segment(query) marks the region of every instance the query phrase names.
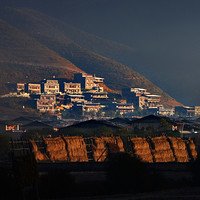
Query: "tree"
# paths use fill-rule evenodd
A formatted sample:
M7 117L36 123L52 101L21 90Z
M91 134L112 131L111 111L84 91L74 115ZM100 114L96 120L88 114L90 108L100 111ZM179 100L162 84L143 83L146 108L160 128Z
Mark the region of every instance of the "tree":
M150 184L150 179L146 169L144 163L142 163L138 157L134 155L132 157L129 153L119 153L111 154L108 156L109 162L109 169L107 174L108 184L109 184L110 190L120 192L118 193L125 192L134 192L143 191L147 190Z
M171 130L171 124L164 119L162 118L160 121L160 126L162 130L163 131L167 131Z
M10 137L6 135L0 135L0 158L3 159L7 157L8 155L9 149L9 145Z

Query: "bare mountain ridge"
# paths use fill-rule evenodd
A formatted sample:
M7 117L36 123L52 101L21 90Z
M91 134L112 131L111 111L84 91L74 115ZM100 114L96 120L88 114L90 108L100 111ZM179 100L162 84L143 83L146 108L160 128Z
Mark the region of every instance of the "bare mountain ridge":
M36 39L39 43L47 47L62 57L69 60L81 69L89 73L94 73L105 78L105 82L110 88L115 90L119 90L124 87L128 86L137 87L144 87L153 93L160 94L162 95L162 103L166 106L170 106L181 105L179 103L167 94L157 87L154 84L138 73L126 66L116 62L108 58L83 48L75 42L67 35L66 30L64 31L57 27L51 23L52 19L47 16L31 10L29 9L9 9L9 13L1 12L1 17L9 23L16 27L31 37ZM94 39L92 39L90 44L92 44ZM108 44L112 46L112 42ZM86 39L89 40L89 37Z

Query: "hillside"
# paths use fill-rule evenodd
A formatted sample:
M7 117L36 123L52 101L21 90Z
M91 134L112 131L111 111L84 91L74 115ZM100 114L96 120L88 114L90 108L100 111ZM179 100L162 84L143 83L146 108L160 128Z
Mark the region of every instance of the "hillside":
M39 43L45 46L55 52L62 57L65 58L73 63L78 67L88 73L94 73L105 78L105 82L111 89L120 91L124 87L130 86L135 87L143 87L147 88L150 92L162 95L162 103L166 106L170 106L181 105L177 101L164 92L143 76L128 67L106 57L93 52L88 50L84 48L79 45L75 42L67 34L67 29L63 28L61 31L61 27L54 24L60 24L54 21L46 16L35 11L28 9L8 9L1 13L1 17L9 23L16 27L31 37L35 38ZM89 38L87 38L86 43L88 43ZM93 44L94 37L91 42ZM108 48L108 45L105 46ZM112 48L109 49L112 51Z
M84 31L77 28L69 24L51 17L37 11L29 9L18 9L18 13L20 11L25 14L31 15L40 19L44 22L47 23L58 30L64 34L74 42L82 47L87 49L91 51L115 60L120 61L124 61L130 58L134 58L138 56L136 50L130 47L123 44L108 40L102 38ZM9 12L8 10L10 9L6 9L6 13L11 12L9 13L13 13L11 8Z
M82 71L69 61L61 57L57 54L43 45L42 45L33 38L29 37L24 33L18 30L14 27L8 24L4 21L0 20L0 72L0 79L1 93L7 92L7 88L5 87L5 83L9 82L14 83L18 81L27 81L27 77L31 81L39 81L44 78L51 77L54 75L59 76L65 77L71 79L74 72L78 72Z

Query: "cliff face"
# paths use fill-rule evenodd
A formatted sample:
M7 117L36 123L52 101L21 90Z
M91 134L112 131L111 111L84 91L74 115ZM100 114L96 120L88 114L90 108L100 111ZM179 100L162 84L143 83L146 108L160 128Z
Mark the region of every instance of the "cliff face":
M98 76L104 77L105 83L111 90L119 91L125 87L140 87L147 88L152 94L160 94L162 97L161 101L166 107L182 105L143 76L130 68L109 58L109 53L105 58L105 52L114 51L117 49L126 49L127 47L98 38L74 28L68 25L36 11L28 9L10 8L1 10L0 17L8 23L1 26L3 27L12 25L12 31L7 28L7 33L3 33L2 38L7 34L7 39L2 39L1 42L5 48L0 49L3 63L0 63L0 69L8 78L8 80L12 80L16 82L23 81L22 77L26 77L26 67L49 67L52 72L47 74L52 75L56 75L60 77L72 78L74 72L80 71L82 70L88 73L96 74ZM12 78L12 76L4 70L5 66L11 66L16 73L19 63L24 69L21 74L21 78L16 75ZM103 56L95 52L101 52L99 49L103 49L102 45L103 43L106 49ZM45 73L43 69L38 75L44 77ZM96 46L95 51L91 51L91 46ZM11 35L14 29L16 33ZM34 77L38 77L36 73ZM2 81L2 85L6 82ZM86 42L79 42L84 40ZM85 45L86 43L90 46Z

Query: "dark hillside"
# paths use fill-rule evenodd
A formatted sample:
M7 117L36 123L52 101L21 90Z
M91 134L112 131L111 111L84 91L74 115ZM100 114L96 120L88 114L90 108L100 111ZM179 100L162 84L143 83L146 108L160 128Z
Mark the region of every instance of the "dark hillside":
M81 69L89 73L93 73L97 75L105 78L105 82L111 89L120 91L124 87L128 86L137 87L144 87L153 93L162 95L162 101L165 106L171 106L180 105L179 103L148 80L144 77L138 73L126 66L116 62L106 57L100 55L81 47L82 46L78 45L69 38L66 30L62 32L60 27L51 24L52 17L48 19L48 17L34 11L27 9L8 9L8 14L6 11L2 12L1 16L9 23L16 27L30 36L35 38L37 41L46 46L50 49L56 52L61 56L69 60Z
M78 72L82 71L69 61L61 57L57 54L43 45L42 45L34 39L28 36L2 20L0 20L0 82L0 87L1 85L0 93L4 93L7 92L6 83L11 82L11 83L33 81L39 81L44 78L49 78L54 75L64 77L71 79L73 76L74 72Z
M130 47L126 45L112 41L108 40L102 38L84 31L77 28L71 25L61 21L37 11L29 9L23 9L23 12L21 9L21 12L42 19L43 23L49 24L50 25L58 30L67 36L70 43L70 39L74 42L82 47L94 52L115 60L120 61L126 61L131 57L132 59L138 56L137 54L137 50ZM9 11L12 12L12 9Z
M5 62L32 63L39 65L46 65L67 67L70 71L80 71L79 69L70 62L56 54L56 53L44 46L39 43L34 39L30 37L13 27L2 20L0 20L0 34L1 32L0 42L1 46L0 47L0 56L1 62Z

